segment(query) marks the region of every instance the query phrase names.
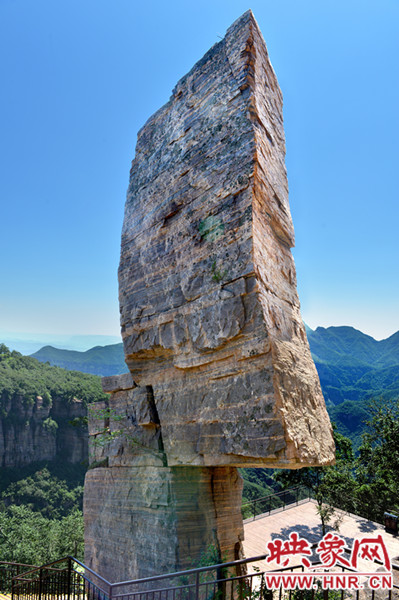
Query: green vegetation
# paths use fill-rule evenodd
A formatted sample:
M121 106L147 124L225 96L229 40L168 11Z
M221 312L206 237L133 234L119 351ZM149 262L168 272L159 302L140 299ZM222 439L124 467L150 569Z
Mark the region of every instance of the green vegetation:
M318 372L323 393L331 420L337 424L338 431L351 439L354 449L358 451L361 441L361 435L365 429L365 422L371 417L367 406L373 398L380 397L387 401L399 398L399 331L385 340L378 341L351 327L334 327L324 328L320 327L313 331L307 327L307 335L310 347Z
M212 279L216 282L222 281L222 280L226 278L227 274L227 270L223 270L223 271L217 268L216 260L212 263L211 267L212 275Z
M1 468L0 491L0 560L36 564L42 564L70 554L83 559L83 518L82 514L83 480L87 465L65 463L62 452L58 459L51 463L41 462L17 468ZM107 397L102 391L99 378L92 375L69 371L42 363L31 357L26 357L15 351L11 352L4 344L0 344L0 417L5 428L17 425L24 427L29 425L39 395L42 399L43 405L51 411L41 423L44 430L56 435L59 427L65 429L68 425L68 412L61 407L77 398L87 403L102 400ZM58 413L54 416L53 401L57 399Z
M19 468L11 467L1 467L0 492L0 500L3 493L8 489L10 485L34 476L38 472L48 471L51 478L57 479L66 483L69 490L83 485L84 478L87 468L87 464L76 464L63 461L53 460L55 461L44 461L33 463Z
M385 510L399 514L399 399L388 403L380 399L372 403L370 409L371 417L367 423L366 431L363 435L357 462L356 476L358 485L357 494L359 500L369 515L375 515L380 518Z
M365 429L365 425L370 416L369 402L363 403L364 402L346 400L345 401L335 406L329 405L327 408L331 421L336 423L338 431L343 435L351 440L354 451L357 452L361 443L361 436Z
M34 406L36 396L41 396L45 405L49 406L53 398L57 397L67 402L77 398L87 403L105 399L105 395L102 391L100 379L94 376L76 371L70 371L47 364L43 364L34 358L22 355L18 352L9 350L4 344L0 344L0 415L6 416L8 402L15 396L21 396L26 407Z
M68 482L51 474L50 470L55 471L60 470L59 466L53 465L49 468L44 467L19 480L12 482L18 475L15 469L6 469L5 478L2 478L0 493L0 560L38 565L55 560L69 554L82 559L84 554L83 539L83 516L82 511L83 489L83 480L76 485L77 476L75 472ZM84 470L80 468L79 476L81 480Z
M199 222L198 229L200 236L204 239L209 242L213 242L218 240L222 236L224 232L224 225L222 221L219 217L209 216Z
M243 503L265 496L281 489L301 485L311 486L315 492L322 524L324 528L336 518L329 504L381 522L384 511L399 512L399 369L399 333L380 343L349 327L308 330L310 345L316 362L331 418L336 422L337 464L329 467L284 471L257 469L240 469L244 479ZM38 564L57 559L68 553L83 558L82 486L86 465L75 465L56 461L52 463L38 463L17 469L2 469L0 485L0 559ZM105 399L98 377L51 366L9 350L0 343L0 417L4 420L16 419L12 412L13 399L21 397L27 415L40 395L44 405L51 408L55 398L70 402L77 397L87 403ZM123 350L121 344L92 349L86 353L42 349L74 355L74 364L81 366L82 355L97 355L100 366L95 366L102 374L106 369L100 362L107 359L108 352L118 354L124 370ZM43 421L44 428L55 433L59 424L50 416ZM370 396L381 397L379 401L369 401ZM203 556L206 562L214 557ZM113 375L119 371L111 366ZM351 439L357 454L352 451ZM86 418L74 419L80 422Z
M315 331L307 330L308 339L311 350L319 375L323 391L327 404L335 405L345 401L360 401L369 400L377 396L382 396L387 399L399 398L399 331L386 340L378 341L351 327L333 327L325 328L319 327Z
M239 470L244 480L244 484L242 500L243 504L267 495L272 494L280 489L280 487L273 478L273 470L260 468L241 468Z
M331 419L336 423L339 432L350 438L356 451L360 444L361 434L364 430L364 423L369 416L366 406L368 400L381 396L387 399L399 398L399 332L384 341L377 341L351 327L320 327L313 331L307 327L308 340L319 375L323 392ZM67 368L100 375L109 375L127 372L122 343L102 347L98 346L85 352L77 352L61 350L46 346L33 355L38 360ZM199 231L202 238L211 240L221 232L221 225L217 219L210 217L200 222ZM215 260L211 265L212 278L218 282L226 276L223 270L218 268Z
M277 481L285 487L292 487L296 485L305 485L312 488L319 506L319 512L324 528L332 514L328 515L327 504L382 523L384 511L399 513L399 400L389 402L381 399L370 404L369 411L370 416L366 424L366 430L363 434L358 456L355 458L350 440L335 431L335 436L337 451L335 466L308 468L297 470L276 471L274 476Z
M39 512L34 511L25 506L12 505L0 511L0 558L4 561L40 565L56 560L61 557L71 554L77 558L83 559L84 550L83 545L83 517L81 511L75 510L59 520L46 518Z
M335 511L330 506L341 508L344 500L346 508L350 502L355 492L356 484L353 472L354 468L354 457L351 441L334 430L334 436L336 447L336 465L324 467L313 467L294 470L276 470L274 477L284 488L302 485L312 490L318 505L318 511L321 521L324 536L326 530L326 525L335 517Z
M17 505L22 505L33 511L40 513L43 517L53 519L59 519L64 517L76 510L82 510L83 496L83 485L79 485L75 487L68 486L67 482L51 475L49 469L46 467L25 478L9 484L0 494L0 498L4 506Z

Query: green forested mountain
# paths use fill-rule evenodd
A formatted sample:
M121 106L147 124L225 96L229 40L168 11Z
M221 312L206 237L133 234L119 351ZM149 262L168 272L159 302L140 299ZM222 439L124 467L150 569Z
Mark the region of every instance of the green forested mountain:
M32 462L23 463L19 457L4 452L2 474L0 485L0 528L3 533L1 558L31 562L43 562L70 553L81 556L83 528L81 509L83 475L87 465L66 454L67 445L76 445L82 435L71 431L71 417L87 403L104 398L99 378L84 372L105 375L118 374L126 371L122 344L91 348L88 352L60 350L47 346L29 358L0 345L0 423L5 439L24 435L28 440L27 427L34 431L43 430L41 455L46 451L49 456L41 461L32 454ZM330 327L307 331L310 346L319 374L331 419L336 422L339 432L351 438L354 443L355 449L359 448L366 421L370 419L369 399L383 397L389 405L389 399L399 398L399 332L380 342L350 327ZM243 469L244 485L244 501L269 494L277 485L268 469ZM23 538L25 542L16 548L15 539ZM79 406L76 397L82 401Z
M71 371L41 363L35 359L10 350L4 344L0 345L0 559L33 564L40 564L70 553L83 559L83 523L82 510L83 480L88 461L86 416L88 403L106 398L102 391L99 377L75 371Z
M399 332L397 332L385 340L378 341L371 337L351 327L345 326L339 327L331 327L327 328L319 327L313 331L308 329L308 338L315 361L316 360L326 361L332 364L354 365L361 364L366 364L375 367L386 367L399 364Z
M339 327L331 327L327 328L319 327L315 330L307 330L309 341L314 359L328 362L332 364L354 364L364 364L379 368L386 367L399 364L399 331L386 339L379 341L351 327L345 326Z
M313 331L307 328L307 334L312 354L319 376L327 407L331 420L337 424L338 431L351 439L355 449L359 447L361 436L364 430L364 424L370 415L369 408L370 401L376 398L382 398L388 401L399 397L399 332L380 342L351 327L334 327L324 328L320 327Z
M124 360L123 343L104 346L97 346L90 349L85 352L58 349L51 346L45 346L31 356L42 362L48 362L52 365L56 365L65 369L78 370L85 373L89 373L102 376L115 375L127 372L127 368Z
M351 327L342 326L325 328L320 327L313 331L307 327L307 334L311 350L319 375L323 392L331 419L336 422L340 432L350 437L357 448L367 415L367 404L373 398L380 397L391 399L399 397L399 332L380 342ZM32 356L41 361L71 369L102 375L120 374L127 371L122 343L106 346L97 346L85 352L62 350L46 346Z
M57 397L67 401L77 398L85 402L92 402L106 398L102 391L100 379L91 375L76 371L71 371L41 363L33 357L25 356L16 351L10 351L4 344L0 344L0 402L4 404L16 396L25 400L27 404L34 404L34 399L38 396L42 397L45 405L51 404L51 397Z
M83 479L85 468L75 465L64 473L60 464L53 463L48 465L32 465L23 469L3 470L0 482L0 533L1 537L0 560L38 565L56 560L65 555L72 554L80 559L84 558L82 501L83 497ZM54 473L60 472L60 480Z
M379 341L351 327L334 327L324 328L320 327L313 331L307 327L308 338L311 350L319 375L327 405L336 405L346 401L355 401L367 399L377 396L392 398L399 396L399 331L385 340ZM61 367L104 376L119 374L127 371L122 344L115 344L107 346L97 346L85 352L62 350L47 346L32 355L37 360Z
M61 465L87 462L87 404L108 398L102 391L100 378L92 375L43 364L31 357L24 356L15 351L10 351L4 344L0 344L0 465L1 471L0 485L6 480L7 469L19 469L41 461L58 461Z
M377 396L388 398L395 398L399 396L399 332L384 340L378 341L351 327L333 327L325 328L319 327L314 331L308 330L308 339L311 350L319 375L324 395L327 405L336 405L346 401L364 401Z

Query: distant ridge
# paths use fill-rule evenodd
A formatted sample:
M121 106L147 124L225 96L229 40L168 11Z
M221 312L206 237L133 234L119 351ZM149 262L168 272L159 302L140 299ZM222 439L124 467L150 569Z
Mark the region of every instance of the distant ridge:
M323 391L327 404L338 404L346 400L358 400L378 395L389 397L399 396L399 331L386 339L379 341L351 327L342 326L325 328L319 327L315 330L306 327L309 342L313 358L317 367ZM58 349L48 345L31 355L40 361L68 369L104 376L127 372L123 351L123 344L96 346L84 352Z
M381 397L386 399L399 398L399 331L386 339L379 341L351 327L346 326L311 329L306 326L310 348L317 368L323 392L331 419L336 422L340 432L350 437L358 447L360 434L364 429L364 423L368 416L367 404L370 399ZM45 346L31 356L42 362L48 362L52 365L102 376L114 375L128 372L124 361L123 344L97 346L84 352L58 349L51 346Z
M399 331L385 340L377 341L373 338L351 327L332 327L326 328L318 327L315 331L307 333L312 355L318 371L324 395L327 404L338 404L346 400L358 400L381 396L388 398L399 397Z
M26 333L5 331L0 329L0 341L12 350L16 350L24 355L30 355L38 351L44 346L50 345L56 348L83 352L95 346L102 346L114 344L122 342L120 336L101 334L60 334Z
M124 360L123 343L104 346L96 346L84 352L59 349L51 346L45 346L30 356L42 362L49 362L50 365L57 366L70 370L76 370L101 376L117 375L128 371Z
M386 367L399 364L399 331L386 339L379 341L349 326L341 326L339 327L330 327L326 328L320 327L313 331L308 329L307 332L309 342L314 359L330 362L340 362L344 356L346 360L365 364L374 367Z
M399 397L399 331L384 340L379 341L351 327L319 327L314 331L306 330L313 358L317 368L323 393L331 420L336 423L339 431L352 439L355 449L359 446L361 434L364 430L364 423L369 419L369 404L372 399L382 398L387 401Z

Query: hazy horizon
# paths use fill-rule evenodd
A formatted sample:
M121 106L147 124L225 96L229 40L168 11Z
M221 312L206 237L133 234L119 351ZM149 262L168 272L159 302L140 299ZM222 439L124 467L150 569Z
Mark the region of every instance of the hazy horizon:
M84 352L96 346L106 346L123 342L121 336L112 336L97 334L42 334L38 333L6 332L0 330L0 343L3 343L11 349L29 355L35 353L43 347L49 345L59 349L79 351ZM357 329L362 333L371 337L379 341L386 339L398 332L396 330L384 338L376 338L367 332ZM350 325L331 325L326 327L319 325L311 328L307 322L306 324L313 331L320 327L326 328L331 327L353 327Z

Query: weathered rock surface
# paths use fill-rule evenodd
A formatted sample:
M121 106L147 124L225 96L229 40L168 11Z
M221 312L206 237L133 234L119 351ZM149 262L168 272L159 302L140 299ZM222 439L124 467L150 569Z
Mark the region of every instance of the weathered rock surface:
M139 134L126 203L119 274L122 333L127 363L137 386L151 385L162 426L162 434L169 465L237 465L300 466L330 463L333 459L331 428L300 315L295 270L290 248L295 241L289 208L281 93L262 36L250 11L230 27L224 40L217 44L178 83L169 102L150 118Z
M300 314L295 268L290 250L295 241L289 208L281 93L256 21L250 10L233 24L222 41L215 45L176 86L169 102L151 117L139 133L125 208L119 275L121 322L125 354L131 377L106 378L104 389L110 393L110 416L93 418L90 433L92 440L101 440L107 430L108 444L92 445L93 461L104 466L88 473L85 492L87 561L109 578L140 577L189 565L180 550L192 542L194 559L212 536L230 559L236 555L242 533L237 466L290 467L330 464L335 457L331 428ZM195 480L192 506L186 513L181 507ZM160 536L162 548L153 548L149 539ZM168 488L168 500L159 501L158 491ZM127 574L122 564L129 555L131 568ZM122 533L128 537L122 544L117 540ZM188 473L190 486L181 486ZM204 514L202 528L195 525ZM218 487L208 482L221 481Z
M90 470L86 477L86 489L90 488L91 494L85 494L84 512L85 516L85 562L111 581L121 581L136 577L148 577L182 568L196 566L195 560L210 547L216 547L222 557L234 558L235 544L243 539L243 527L240 507L241 503L242 481L236 470L230 467L219 467L214 469L193 467L167 467L161 468L148 466L144 468L134 466L130 467L97 468Z
M75 399L68 403L58 397L54 398L51 405L45 402L39 395L31 402L27 403L25 398L16 393L12 398L2 399L1 405L2 413L0 420L0 467L21 467L39 461L51 461L59 459L72 463L80 463L88 459L87 429L71 426L71 421L76 418L85 417L87 413L86 406L82 401Z

